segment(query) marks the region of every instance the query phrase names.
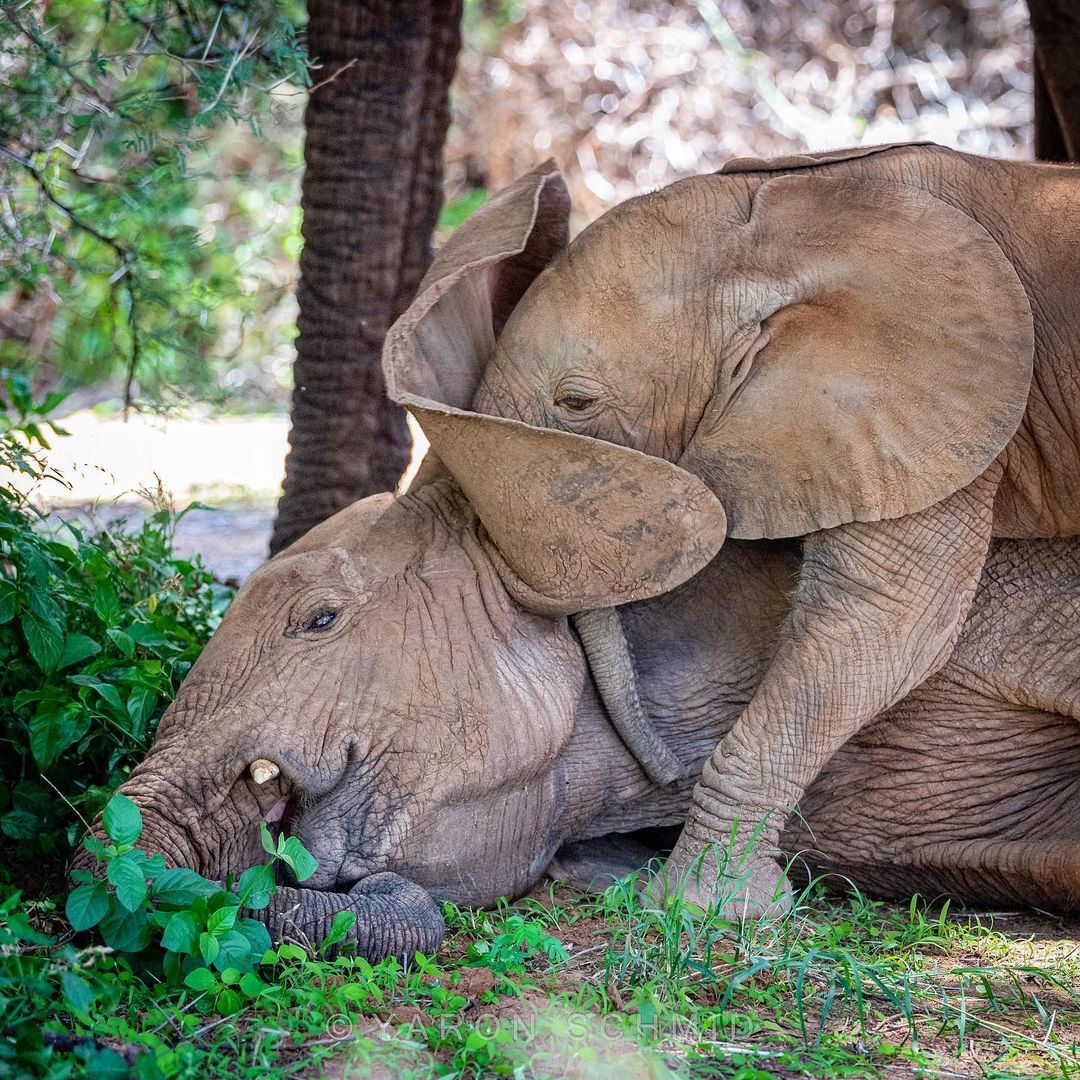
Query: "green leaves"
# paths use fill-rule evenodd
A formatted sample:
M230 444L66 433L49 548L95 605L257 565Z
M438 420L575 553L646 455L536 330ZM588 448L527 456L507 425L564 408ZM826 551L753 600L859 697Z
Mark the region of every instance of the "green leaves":
M291 836L279 840L277 853L281 860L292 869L298 881L305 881L313 875L317 868L317 862L303 846L297 838Z
M85 884L76 888L69 894L65 908L66 917L76 931L87 930L98 924L108 911L109 907L108 893L104 883L99 881L92 884Z
M238 894L241 905L249 909L258 910L265 908L268 904L275 887L272 864L267 864L250 868L242 873L238 885Z
M189 911L179 911L172 915L166 927L161 940L162 948L174 952L190 954L194 952L198 946L200 930L194 915Z
M197 897L208 897L218 891L219 887L188 868L174 868L165 871L157 877L152 886L152 895L157 905L168 908L182 908L190 906Z
M142 833L142 821L140 813L135 803L125 796L118 792L110 800L103 814L103 825L108 837L118 844L134 844Z
M218 985L209 970L236 972L227 993L236 997L235 1003L219 986L214 1005L219 1011L239 1008L241 989L236 989L241 974L253 973L272 944L265 925L241 914L241 910L266 908L275 889L274 864L286 863L297 876L310 877L318 863L295 837L282 837L275 841L262 823L262 843L273 852L268 863L243 870L235 890L219 885L186 868L167 869L161 854L150 855L132 846L142 835L143 825L139 809L132 800L118 792L110 798L101 819L110 843L88 834L83 845L104 867L104 879L81 869L72 874L78 884L68 897L65 913L76 931L97 927L105 943L120 952L145 952L156 941L161 951L166 982L209 989ZM336 917L327 938L328 946L344 940L356 916L343 912Z
M140 908L148 893L147 885L142 867L137 860L130 858L133 852L128 855L111 858L108 862L107 878L115 887L115 895L120 904L129 912L133 912Z
M260 822L260 836L263 849L269 854L278 858L292 869L298 881L308 880L317 868L317 862L306 850L297 838L281 836L275 842L266 823Z
M53 621L31 611L27 611L21 616L20 625L31 657L44 674L50 674L56 669L63 654L64 644L64 630L59 621Z
M19 844L15 853L29 859L63 853L64 833L82 817L91 819L101 808L104 794L117 787L148 748L156 722L220 617L231 591L218 587L198 561L173 557L170 541L178 514L161 508L133 532L121 523L98 530L72 524L61 527L43 523L24 495L0 482L0 698L9 706L0 711L0 741L9 751L0 755L0 833ZM35 403L26 380L0 370L0 467L33 479L54 476L42 452L50 425L44 414L57 403L55 394ZM60 799L41 777L43 772L63 795ZM19 799L4 797L19 789Z

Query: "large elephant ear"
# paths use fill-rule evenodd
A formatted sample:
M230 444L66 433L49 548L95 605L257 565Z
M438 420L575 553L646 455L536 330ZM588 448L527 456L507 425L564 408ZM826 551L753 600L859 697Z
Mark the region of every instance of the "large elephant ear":
M419 287L415 300L390 329L384 346L383 367L389 395L396 400L400 394L411 394L463 409L470 406L500 329L530 284L568 242L570 207L568 190L553 161L547 161L498 193L466 220L440 250Z
M700 480L675 465L613 444L468 411L501 326L531 282L566 243L569 207L565 185L549 162L495 196L460 227L433 263L413 303L387 334L383 363L390 397L414 413L442 464L449 469L471 502L496 550L497 565L516 596L533 609L548 614L565 614L643 599L674 588L709 563L724 542L726 518L718 500Z
M961 488L985 471L1016 431L1025 410L1032 374L1034 324L1026 293L1010 261L987 231L972 218L921 190L903 185L804 173L768 179L754 193L750 218L734 241L734 271L725 252L725 276L734 273L773 283L766 308L750 318L761 321L764 343L735 394L706 413L680 465L706 480L727 511L730 536L740 538L795 536L851 522L898 517L920 511Z

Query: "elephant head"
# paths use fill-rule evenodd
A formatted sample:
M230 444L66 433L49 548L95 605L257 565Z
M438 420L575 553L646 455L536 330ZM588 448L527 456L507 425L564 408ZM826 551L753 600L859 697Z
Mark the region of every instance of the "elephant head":
M432 410L432 426L465 487L478 491L493 482L506 487L504 510L482 521L454 479L431 474L403 497L374 496L340 512L276 556L245 583L161 721L154 747L121 788L144 814L142 845L209 877L222 878L260 860L260 821L300 837L319 863L304 888L279 888L268 915L276 931L318 936L338 909L356 910L358 943L369 957L433 947L442 921L432 897L484 904L526 890L545 869L567 826L565 753L587 676L585 658L565 616L583 606L605 606L666 591L705 567L723 542L723 516L711 492L676 466L589 439L532 429L507 421ZM650 521L636 501L642 492L669 507L662 521ZM512 567L528 567L528 582Z
M565 249L543 244L545 267L510 313L503 293L494 328L506 321L497 342L455 339L459 354L451 361L446 347L435 361L440 371L453 365L459 393L435 384L424 387L428 397L546 427L611 441L676 463L704 480L724 507L731 538L787 537L852 522L900 517L933 505L982 474L1015 433L1026 406L1032 371L1032 319L1027 297L1010 260L980 222L913 184L791 173L747 180L747 174L699 176L619 205L588 227ZM466 259L496 275L516 205L490 205L469 236L448 242L442 260ZM566 207L543 197L556 178L542 169L515 187L519 200L541 199L534 235L556 214L565 226ZM451 306L445 299L426 319L441 319Z

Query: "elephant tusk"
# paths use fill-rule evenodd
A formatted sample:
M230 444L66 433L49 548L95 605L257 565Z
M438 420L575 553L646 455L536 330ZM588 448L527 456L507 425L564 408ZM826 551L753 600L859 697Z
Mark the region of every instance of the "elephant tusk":
M257 759L250 764L249 769L252 780L258 785L262 785L275 778L280 774L280 769L277 764L266 759Z

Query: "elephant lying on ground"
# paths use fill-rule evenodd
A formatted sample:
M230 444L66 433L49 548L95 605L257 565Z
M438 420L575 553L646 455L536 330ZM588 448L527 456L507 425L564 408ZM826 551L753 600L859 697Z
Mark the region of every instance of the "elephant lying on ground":
M543 166L491 201L442 250L412 306L390 333L384 360L391 391L418 417L440 459L462 483L490 535L534 593L559 598L600 594L614 604L658 591L641 553L611 554L609 518L581 510L567 530L548 530L553 508L583 497L557 478L537 483L537 426L549 429L544 453L589 456L598 439L643 453L605 458L644 521L673 521L684 504L674 493L691 473L715 496L694 506L712 532L742 539L804 536L803 561L779 648L746 708L704 765L686 826L669 860L669 872L685 871L700 852L739 824L745 833L769 818L747 895L761 907L774 895L778 873L767 857L782 822L841 746L945 664L962 628L992 537L1076 536L1080 529L1080 177L1074 168L981 159L928 145L729 163L722 175L694 177L610 210L564 249L568 208L559 174ZM669 780L677 772L661 741L631 722L630 741L650 776ZM609 610L580 622L587 652L618 650L618 618ZM643 479L655 456L676 464L669 487Z
M624 624L637 659L641 696L655 729L685 767L683 781L662 787L646 777L610 722L568 618L530 610L525 592L454 480L442 477L400 497L372 496L337 514L264 566L245 584L161 722L155 745L121 789L140 806L145 825L141 845L215 878L261 860L258 823L268 818L301 838L319 861L317 873L301 888L281 888L267 914L274 932L318 938L337 909L356 910L358 947L370 957L435 947L443 924L431 896L484 905L531 888L564 845L618 831L681 824L689 808L694 775L744 707L771 661L799 562L798 542L729 543L691 582L626 610ZM1070 541L996 544L965 630L949 664L836 756L803 801L810 835L792 824L784 839L795 851L813 845L828 853L827 865L877 893L949 892L967 900L1031 904L1070 911L1080 905L1080 749L1073 631L1080 618L1080 546ZM579 875L587 871L588 850L576 847L570 860Z

